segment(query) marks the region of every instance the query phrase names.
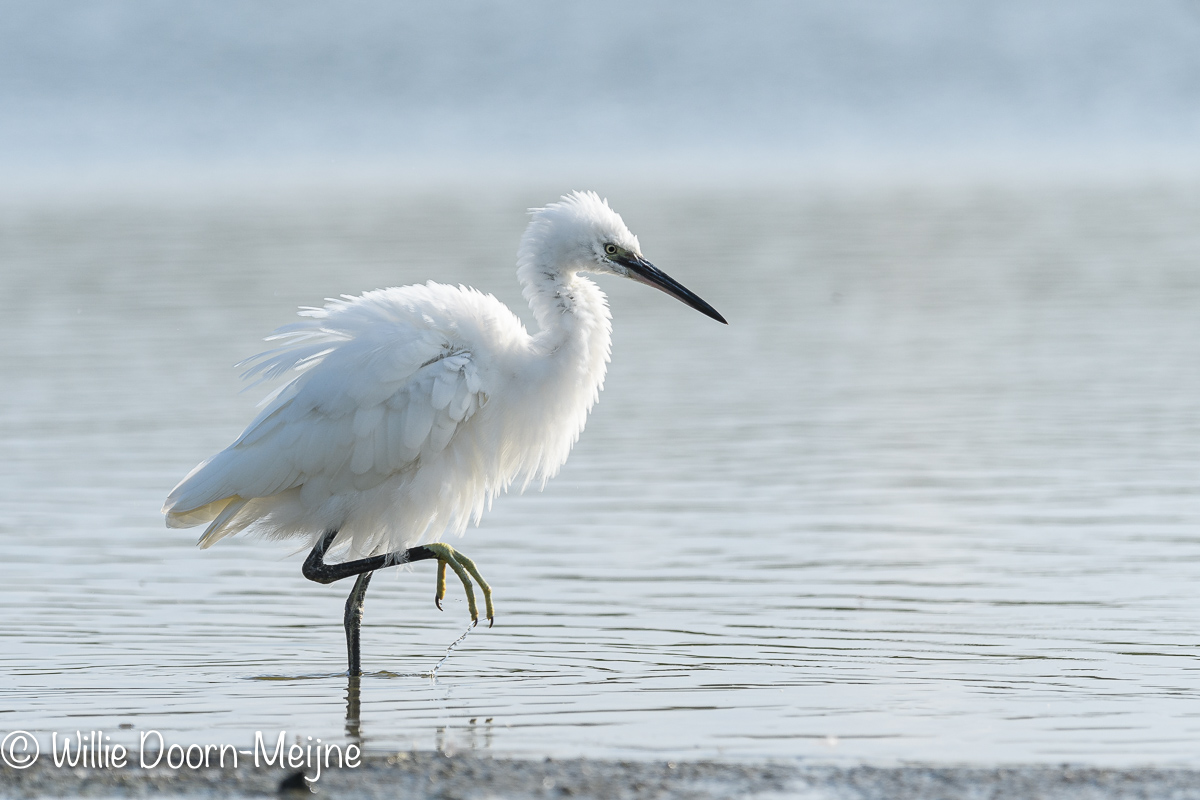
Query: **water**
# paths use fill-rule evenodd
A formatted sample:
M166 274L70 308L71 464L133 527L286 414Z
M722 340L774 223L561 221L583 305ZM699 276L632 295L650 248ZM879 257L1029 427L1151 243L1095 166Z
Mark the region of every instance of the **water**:
M967 159L1046 170L1069 164L1159 163L1176 173L1182 160L1195 175L1194 143L1200 134L1200 16L1191 0L1005 0L910 0L902 4L870 0L757 0L733 5L631 0L530 1L502 6L483 0L436 4L399 0L345 0L337 5L265 0L218 4L200 1L94 0L84 5L58 0L0 0L0 190L30 170L78 176L100 166L127 180L131 172L158 174L164 161L202 173L217 167L241 175L247 168L357 165L370 174L484 167L525 175L552 162L661 170L664 163L698 172L749 164L770 175L797 162L810 169L910 168L914 160Z
M607 282L615 317L614 360L602 399L564 472L542 493L507 497L460 543L496 589L497 626L471 632L431 680L428 674L466 627L465 605L458 587L438 614L429 565L377 575L367 599L363 680L356 690L345 677L341 608L348 586L307 583L286 546L237 537L201 553L193 531L166 531L156 510L176 479L239 432L254 407L229 365L259 348L258 338L321 297L432 278L476 284L523 309L510 267L526 207L554 197L550 190L365 194L48 204L0 210L0 254L7 326L0 362L0 605L0 731L104 731L120 740L156 728L171 742L251 744L254 731L357 741L376 751L417 748L604 757L802 757L839 760L1158 762L1200 764L1200 534L1200 315L1200 191L1190 186L1114 186L696 192L610 191L651 258L727 315L728 329L645 287Z

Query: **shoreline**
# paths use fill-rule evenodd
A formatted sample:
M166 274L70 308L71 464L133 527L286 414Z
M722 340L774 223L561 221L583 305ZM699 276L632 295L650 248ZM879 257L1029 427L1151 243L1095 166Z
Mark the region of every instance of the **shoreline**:
M1159 767L1108 768L1079 765L949 766L942 765L872 766L840 766L786 762L752 764L716 761L687 762L493 758L469 754L448 756L435 752L407 752L389 756L367 755L358 769L328 769L315 784L315 793L305 789L297 772L273 767L198 770L55 768L52 762L40 762L25 771L0 766L0 798L185 796L195 798L302 797L317 796L330 798L399 797L414 800L486 798L583 798L601 800L656 798L667 800L806 797L854 800L931 800L968 797L1047 797L1078 800L1118 797L1200 799L1200 769Z

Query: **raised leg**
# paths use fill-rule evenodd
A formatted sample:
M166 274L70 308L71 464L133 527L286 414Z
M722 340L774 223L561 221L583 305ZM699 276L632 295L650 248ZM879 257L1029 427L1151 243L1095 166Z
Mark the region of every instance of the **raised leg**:
M347 642L348 662L348 674L352 676L361 676L360 639L360 634L365 596L373 572L365 572L358 576L345 605L344 624Z
M490 627L494 618L491 590L471 560L446 544L438 543L336 564L325 564L324 557L339 531L333 530L325 533L311 551L302 568L303 576L315 582L327 584L349 577L359 576L346 602L344 621L347 639L349 670L351 676L361 675L360 652L360 634L365 594L373 571L390 566L424 560L436 559L439 563L435 602L439 608L445 592L445 570L448 565L462 581L468 601L468 606L473 622L477 622L479 617L471 582L472 578L477 582L484 596L486 614Z
M417 547L406 550L331 565L324 562L324 557L339 531L331 530L326 533L309 554L302 568L302 573L307 579L323 584L329 584L345 578L399 564L439 558L437 553L424 546Z

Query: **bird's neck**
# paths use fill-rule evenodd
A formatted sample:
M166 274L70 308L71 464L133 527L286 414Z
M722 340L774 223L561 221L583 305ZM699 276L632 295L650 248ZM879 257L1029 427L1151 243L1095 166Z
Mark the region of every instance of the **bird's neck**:
M541 268L531 260L522 260L518 271L523 290L540 328L532 338L529 354L535 361L523 374L520 389L527 393L527 401L519 406L532 416L523 422L533 433L528 440L535 443L524 468L526 481L540 478L543 483L561 467L583 428L590 410L600 396L611 348L611 319L605 296L593 282L575 272Z
M605 295L592 281L572 270L542 269L534 265L522 264L518 272L524 293L540 329L534 338L549 351L580 348L589 356L599 355L601 365L607 361L611 340L611 317Z

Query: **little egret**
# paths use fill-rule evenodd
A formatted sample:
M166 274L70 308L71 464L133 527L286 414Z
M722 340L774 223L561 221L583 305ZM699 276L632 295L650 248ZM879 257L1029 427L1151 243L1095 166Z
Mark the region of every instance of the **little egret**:
M658 288L717 321L726 322L715 309L647 261L622 219L594 192L575 192L533 211L519 248L517 274L540 330L532 336L506 305L476 290L433 283L378 290L300 311L305 320L279 329L268 340L280 345L248 360L247 376L267 380L292 372L291 380L264 399L262 411L230 446L197 466L173 489L162 508L170 528L209 523L198 544L204 549L247 528L273 538L300 537L312 547L303 567L304 577L324 584L357 575L344 615L350 675L361 675L359 637L365 595L373 570L432 558L438 562L435 602L441 608L447 566L462 580L473 625L479 618L471 579L481 590L489 624L494 616L491 591L471 560L440 540L447 532L462 533L502 489L550 479L565 462L600 391L610 354L611 319L605 295L581 273L615 274ZM345 560L330 564L324 558L331 548L345 549Z

